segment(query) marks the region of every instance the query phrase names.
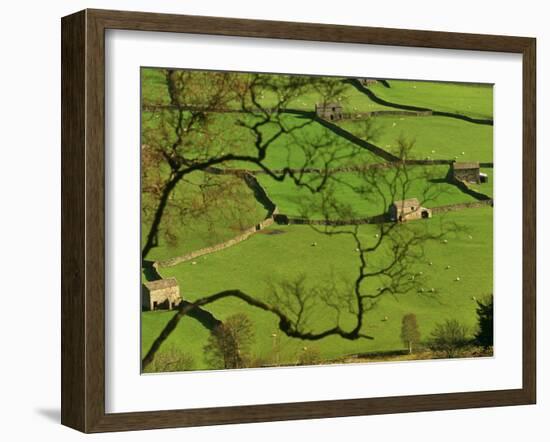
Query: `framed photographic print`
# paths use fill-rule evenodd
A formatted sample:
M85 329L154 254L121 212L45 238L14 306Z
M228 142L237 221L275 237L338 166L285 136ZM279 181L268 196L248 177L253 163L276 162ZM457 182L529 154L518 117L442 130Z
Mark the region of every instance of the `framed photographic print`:
M535 309L535 40L530 38L95 10L85 10L62 19L62 423L85 432L96 432L529 404L536 402Z

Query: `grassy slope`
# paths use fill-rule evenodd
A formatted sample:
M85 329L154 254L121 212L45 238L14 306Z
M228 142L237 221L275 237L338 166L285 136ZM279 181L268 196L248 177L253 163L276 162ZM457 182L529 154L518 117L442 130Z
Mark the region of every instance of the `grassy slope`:
M424 203L425 208L451 204L476 201L473 197L460 191L457 187L446 182L429 183L423 175L429 170L431 179L438 180L444 180L448 170L448 166L420 167L411 167L412 184L405 198L417 197L422 203L424 191L428 188L430 196L435 197ZM314 202L313 206L318 208L320 200L320 194L313 194L305 188L298 188L288 180L277 182L268 177L258 176L259 180L266 189L270 198L276 202L281 213L294 216L306 215L311 218L322 218L322 214L317 211L302 213L307 203ZM362 179L359 174L349 173L337 173L334 177L344 182L337 182L335 189L338 201L348 204L353 208L354 216L360 217L378 215L385 212L387 208L382 198L375 194L365 197L348 186L360 187L362 183ZM389 193L386 191L386 200L390 202Z
M179 223L171 226L177 239L175 243L170 244L163 235L159 235L159 246L152 249L146 259L153 260L161 260L180 255L185 253L221 242L237 235L243 230L252 226L266 217L266 211L259 203L255 202L252 191L240 179L228 176L215 176L221 184L231 181L235 193L239 194L239 199L247 199L247 210L240 210L236 208L230 212L221 207L212 206L208 212L196 215L190 215L179 219ZM194 172L188 176L187 181L181 181L176 187L171 204L183 204L179 201L189 201L190 194L199 198L199 193L196 187L188 183L199 183L204 176L204 172ZM142 233L142 242L148 230L145 224ZM165 226L161 222L161 229ZM182 199L184 194L186 199Z
M410 311L417 315L422 335L426 339L435 324L446 318L456 318L473 327L476 321L474 296L480 297L492 291L492 208L482 208L449 213L449 219L468 226L473 237L449 238L447 244L440 243L427 246L427 255L434 265L423 269L430 280L427 289L434 287L438 296L433 297L415 293L408 294L396 299L386 296L367 317L365 332L376 336L374 341L347 341L337 337L326 338L316 344L285 337L281 338L281 361L292 363L304 346L317 347L324 358L335 358L349 353L402 349L399 337L401 317ZM264 300L267 294L266 281L293 277L303 272L307 274L309 281L324 281L332 272L340 278L352 280L357 263L354 245L348 238L330 237L317 233L307 226L278 227L284 234L273 235L259 234L236 246L197 260L198 266L187 263L161 270L163 277L174 276L179 280L184 298L192 300L228 288L239 288ZM272 353L273 339L271 334L277 331L277 321L270 315L252 308L237 300L225 299L209 306L208 310L221 320L239 311L246 312L254 322L256 333L255 353L266 358ZM204 368L199 349L204 345L204 337L196 330L185 331L185 325L181 325L168 342L180 345L192 352L198 364L197 368ZM143 322L144 336L152 336L151 323L158 330L161 320L150 319ZM313 326L318 329L329 324L326 311L314 319ZM374 238L374 226L364 226L361 231L365 239ZM144 318L154 316L168 318L170 314L153 312L143 314ZM438 217L428 221L430 228L439 229ZM374 291L378 283L373 281L367 287ZM144 338L143 349L148 348L150 340ZM182 339L187 332L193 342ZM462 277L460 283L454 280L458 276ZM317 247L311 247L311 242L317 242ZM444 268L451 264L450 271Z
M489 85L470 85L462 83L450 83L440 82L418 81L389 80L390 88L386 88L381 83L368 87L379 97L390 102L415 106L440 111L460 114L476 118L492 118L493 112L493 88Z
M490 162L494 159L492 150L493 142L493 127L465 122L460 120L444 117L411 117L386 116L374 118L374 125L381 132L375 144L388 151L396 150L400 137L415 141L411 154L414 158L425 159L444 159L449 160ZM361 122L346 121L339 124L352 133L356 133L361 128Z
M145 102L159 104L169 104L170 101L164 75L161 70L153 68L141 68L142 96Z
M428 336L435 323L449 317L455 317L473 326L475 322L475 303L470 297L483 295L492 291L492 208L481 208L452 213L447 216L471 228L473 239L449 240L448 244L432 245L427 249L434 265L426 270L438 295L434 298L414 293L395 299L387 296L368 316L365 332L375 335L375 341L347 341L336 337L326 338L317 344L281 337L281 362L292 363L305 346L318 348L323 358L334 358L351 353L403 348L399 338L400 323L403 313L415 312L424 338ZM339 277L351 279L357 264L354 245L345 239L324 236L305 226L275 227L286 233L277 235L258 234L237 246L197 259L197 265L184 263L172 268L160 270L163 276L177 276L184 298L191 300L226 288L240 288L261 298L266 296L266 279L290 278L301 272L307 273L310 281L321 281L333 271ZM377 119L385 126L381 146L392 143L401 132L415 132L419 156L430 155L432 150L446 158L466 152L464 159L483 161L491 156L492 129L449 119L432 118L398 119L385 117ZM389 100L451 112L459 112L475 117L490 117L492 113L492 89L428 83L391 81L392 89L374 86L375 93ZM255 353L266 358L273 353L272 333L277 332L277 323L271 315L252 308L236 300L221 300L207 309L222 320L238 311L245 311L255 323L256 336ZM202 356L202 349L209 332L193 318L184 318L165 344L179 346L195 358L197 368L206 368ZM159 259L207 245L212 240L197 221L197 232L180 227L180 244L175 249L163 244L152 252L150 258ZM279 141L268 155L269 167L301 166L304 157L297 154L295 143L288 139ZM146 350L173 312L144 312L142 316L142 349ZM144 70L144 94L154 102L168 103L166 89L158 72ZM349 88L346 105L353 111L377 110L384 107L372 103L365 95ZM235 140L242 136L235 130L234 116L223 116L218 123ZM276 203L292 203L286 183L279 187L268 184L270 192L279 192ZM296 108L311 111L318 96L297 97L292 103ZM304 136L330 137L330 133L316 123L304 131ZM313 324L314 328L321 328L329 323L322 311ZM364 226L361 230L366 238L373 235L372 226ZM364 151L365 158L357 158L362 162L379 161ZM263 209L250 213L252 219L263 216ZM299 124L300 118L289 116L289 124ZM437 230L437 218L425 222ZM355 207L362 207L363 202L350 198ZM492 189L492 174L489 183L481 186ZM450 139L444 135L450 131L456 135ZM446 140L444 148L438 141L442 139ZM453 281L457 276L462 277L460 282ZM311 242L317 242L317 247L310 247ZM240 147L250 149L247 142ZM445 265L451 265L451 270L445 270ZM478 150L472 158L467 155ZM381 321L386 315L389 321Z
M161 70L154 68L142 68L143 95L148 103L165 104L169 104L169 98L164 76ZM340 96L336 98L336 102L341 102L344 106L345 110L351 112L362 112L378 110L391 109L391 108L374 102L365 95L350 85L346 85L345 89ZM289 101L288 108L309 111L314 111L316 103L322 102L322 96L318 93L312 91L304 94L297 95ZM257 98L259 102L262 106L269 107L275 105L277 98L271 93L267 92ZM229 106L238 110L239 104L235 103ZM250 74L243 73L245 76Z
M288 114L281 119L287 130L298 128L290 135L282 135L269 145L263 163L271 169L311 167L324 167L330 159L330 168L350 163L369 164L382 161L379 157L347 140L336 135L331 131L315 121L299 116ZM229 133L218 140L217 143L232 146L232 151L236 151L253 156L257 156L257 151L254 146L250 131L242 127L237 123L241 120L246 120L250 124L254 119L241 114L226 114L217 116L216 126L230 128ZM222 167L235 168L260 169L257 165L246 162L234 161L225 163ZM264 126L262 132L264 140L270 139L280 128L272 124ZM229 135L233 139L227 139Z
M342 104L345 112L363 112L383 110L390 110L393 108L374 102L364 94L352 86L347 84L340 97L338 97L335 101ZM323 101L321 94L309 93L297 97L290 101L288 107L293 109L297 109L311 111L315 110L315 104Z

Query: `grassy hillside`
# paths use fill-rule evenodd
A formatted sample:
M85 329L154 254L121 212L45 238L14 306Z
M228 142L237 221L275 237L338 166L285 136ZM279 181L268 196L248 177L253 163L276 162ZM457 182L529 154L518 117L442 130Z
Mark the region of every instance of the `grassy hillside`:
M399 140L403 139L415 142L411 152L411 157L421 159L438 159L464 161L492 162L493 156L493 126L473 124L461 120L438 116L428 117L393 116L373 117L373 123L379 133L375 144L390 152L396 150ZM338 124L350 132L355 134L362 129L363 123L359 121L343 121Z
M481 208L448 214L448 220L457 222L468 227L470 232L459 237L450 236L447 243L430 244L427 248L427 257L433 262L432 266L419 266L418 270L427 275L426 293L409 293L398 298L386 297L367 315L364 331L376 337L373 341L349 341L335 337L326 338L316 343L280 336L280 357L282 362L293 363L305 345L318 348L323 358L333 358L352 353L403 349L399 336L402 316L409 312L416 313L423 338L427 338L436 323L447 318L457 318L473 328L476 320L474 296L481 297L492 292L492 208ZM354 245L348 237L331 237L318 233L306 226L277 226L270 230L280 232L276 234L258 234L237 246L197 259L197 265L186 263L160 270L164 277L174 276L178 279L184 299L191 300L229 288L237 288L265 300L269 293L267 282L292 278L306 272L309 284L325 281L333 275L353 280L358 263ZM272 334L279 333L276 319L269 314L250 307L239 300L225 299L209 306L208 311L221 320L237 312L244 312L254 321L256 336L254 350L257 355L269 359L274 344ZM205 335L198 330L196 321L188 318L166 342L191 352L200 367L202 354L200 348L205 342ZM150 337L172 313L143 312L144 350L150 345ZM328 309L318 309L311 327L318 330L331 323L332 315ZM363 226L360 231L365 241L374 241L374 226ZM439 230L439 217L428 221L430 229ZM374 280L365 285L373 291L378 287L379 281ZM187 334L191 339L179 339Z
M377 96L389 102L431 109L438 111L460 114L475 118L490 119L493 115L493 90L492 85L481 85L462 83L419 81L397 80L388 80L390 87L388 88L379 83L369 87Z
M379 215L385 213L392 200L389 187L381 184L382 191L384 198L374 190L369 192L362 177L361 173L336 173L328 186L333 189L335 199L339 202L349 206L350 215L342 215L334 212L334 219L345 219L350 216L354 217L362 217ZM476 201L473 197L460 191L456 186L445 181L449 166L418 167L409 167L410 181L410 186L405 194L401 194L397 200L409 198L417 198L426 207L435 207L444 205ZM320 193L312 194L306 187L298 187L289 180L279 182L264 176L258 177L271 199L278 205L281 213L294 216L307 216L315 219L324 218L320 210L322 198ZM391 182L394 171L390 170L386 172L380 172L380 180ZM321 177L314 175L308 178L314 184L318 183Z
M317 350L323 360L335 360L352 354L403 350L400 334L402 315L416 313L423 341L427 340L436 324L453 317L468 326L472 334L476 324L476 299L492 293L493 265L493 215L492 206L438 214L431 219L396 225L396 229L422 229L441 234L442 220L462 227L461 234L446 234L444 240L425 245L426 263L415 262L410 270L426 279L422 289L394 297L386 295L366 314L362 332L374 336L374 340L348 340L333 336L314 342L289 337L280 332L276 316L227 297L203 308L221 321L237 313L245 313L253 322L255 338L252 350L258 365L296 364L305 351ZM359 139L364 139L369 122L345 120L336 123L356 138L321 123L313 115L315 103L322 101L321 94L312 90L292 96L278 123L258 124L256 133L250 128L261 120L258 115L241 113L239 102L227 102L225 112L210 112L175 145L174 120L179 113L164 106L170 103L163 71L146 68L142 70L142 95L144 103L162 106L142 111L142 150L143 160L142 242L149 231L162 184L169 178L168 158L182 159L182 166L227 154L257 157L259 145L273 138L262 161L270 169L379 165L389 161L369 151ZM274 225L233 246L159 271L162 278L177 277L183 299L189 302L228 289L237 289L272 304L272 285L304 277L306 290L330 287L331 293L350 293L360 264L355 242L347 235L329 235L303 225ZM195 171L182 178L168 198L156 245L145 258L154 262L174 257L230 239L265 218L267 212L241 177ZM493 162L493 126L442 116L373 116L369 141L391 153L397 149L399 139L414 140L411 158L422 159ZM346 219L380 215L394 199L417 198L428 208L477 200L447 181L448 165L426 165L409 167L410 186L405 194L392 198L387 187L393 184L394 170L375 167L377 190L358 172L334 172L325 188L346 211L330 209L331 218ZM369 87L377 97L390 102L483 119L493 117L493 88L488 85L391 80L386 88L381 82ZM322 195L296 185L288 176L282 182L260 173L256 176L282 214L320 219L324 214L321 208ZM163 344L160 353L175 349L192 357L195 369L208 369L203 349L211 333L206 324L188 315ZM395 109L378 103L348 83L333 100L342 104L346 114ZM142 353L146 351L175 312L157 311L142 313ZM309 316L307 330L315 332L334 326L335 312L318 296ZM369 224L358 227L363 246L375 244L378 226ZM483 168L490 182L470 187L481 193L493 196L493 168ZM389 256L388 244L366 259L373 270ZM253 162L230 160L215 167L259 169ZM384 283L377 277L368 278L361 287L368 293L376 293ZM266 90L257 99L267 108L277 103L273 91ZM312 186L320 184L321 175L306 172L300 179ZM356 318L343 311L339 324L346 329L352 328ZM430 199L423 202L427 188Z

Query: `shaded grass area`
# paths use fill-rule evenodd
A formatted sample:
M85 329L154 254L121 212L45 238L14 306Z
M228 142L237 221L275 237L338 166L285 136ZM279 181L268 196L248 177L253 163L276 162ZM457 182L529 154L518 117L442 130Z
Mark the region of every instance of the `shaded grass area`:
M374 117L374 125L380 133L376 144L385 150L390 152L395 150L398 146L398 141L402 138L415 141L411 154L411 158L424 159L438 159L464 161L493 162L493 126L471 124L460 120L437 116L429 117L389 116ZM338 124L343 128L354 134L361 130L363 122L358 121L343 121Z
M141 68L141 95L144 103L152 103L165 105L170 103L169 95L163 70L156 68Z
M344 139L318 122L302 115L284 114L281 118L281 124L289 133L279 137L268 146L263 164L270 169L313 167L336 167L349 164L369 164L382 161L380 157L348 140ZM210 136L204 149L195 148L197 158L204 154L206 146L211 157L221 156L228 153L250 156L256 158L258 154L253 133L241 124L252 125L259 120L252 115L228 113L209 113L208 117L211 121L209 128ZM174 111L164 110L160 114L148 111L142 112L142 122L144 130L158 131L162 124L162 119L175 115ZM250 162L233 160L224 162L221 168L243 168L256 170L262 167ZM263 140L271 139L281 128L275 124L269 123L260 128ZM187 144L198 146L207 141L198 134L190 134ZM186 157L192 158L193 151L186 147ZM361 129L357 128L359 134Z
M211 175L198 170L189 175L186 179L179 182L174 191L170 200L166 215L161 222L158 246L153 248L146 258L149 260L161 260L177 256L224 241L237 235L265 218L267 214L262 205L255 200L252 190L239 177ZM208 189L201 190L200 185L213 185L216 192L222 189L223 193L219 198L212 198L203 208L203 201L204 195L208 195ZM150 228L142 217L142 243ZM196 209L181 214L179 209L183 207ZM228 198L234 204L226 204ZM147 194L143 194L143 198L147 198Z
M388 80L390 88L385 87L380 83L369 87L376 95L386 101L426 108L439 111L460 114L475 118L489 119L493 118L493 85L482 85L461 83L421 81L397 80Z
M381 185L384 191L385 199L373 191L368 191L361 173L347 172L332 175L328 186L334 193L339 203L347 205L349 210L344 212L342 210L334 212L334 219L339 219L347 217L363 217L379 215L386 212L391 201L389 190ZM429 167L415 166L409 168L411 180L410 187L401 199L416 197L426 207L431 207L477 201L473 197L460 191L455 185L445 181L450 166L443 165ZM281 213L293 216L305 216L316 219L324 218L322 211L322 193L313 194L304 187L298 188L289 180L278 182L268 177L258 176L259 180L266 190L271 199L277 204ZM320 179L319 175L312 175L307 177L314 186ZM386 179L391 181L394 171L389 170L384 173Z
M305 347L318 349L323 359L334 359L350 354L404 349L399 337L402 316L407 313L416 313L422 337L426 339L436 323L448 318L456 318L472 328L476 324L475 302L471 296L481 297L492 292L492 208L480 208L446 214L447 219L468 227L471 238L465 234L458 237L450 234L447 243L430 244L426 248L426 256L434 264L419 266L427 277L426 290L434 289L434 294L408 293L398 298L386 297L368 314L363 332L375 336L373 341L350 341L337 337L329 337L317 342L310 342L284 336L279 332L276 317L233 299L224 299L208 306L208 310L218 319L222 320L238 312L246 313L253 322L256 335L253 352L268 363L273 363L275 357L283 364L295 364ZM227 289L240 289L261 299L269 299L268 281L290 280L303 273L307 275L308 284L320 284L333 278L342 289L353 280L358 264L354 243L347 237L330 237L316 232L308 226L276 226L285 233L278 235L256 235L234 247L197 259L197 265L186 263L160 270L163 277L176 276L184 299L191 300ZM197 368L207 368L201 350L207 338L186 319L168 340L192 352ZM151 312L143 314L144 351L150 346L151 338L170 317L170 313ZM322 305L315 309L311 322L311 329L319 330L332 324L333 313ZM375 226L361 226L360 232L364 241L374 241ZM440 229L440 216L420 223L435 231ZM375 292L380 281L372 280L366 284L365 289ZM344 325L350 326L352 322L350 317L344 317Z
M342 105L345 112L367 112L383 110L392 110L393 108L377 103L373 101L348 83L341 94L335 98L334 102ZM289 102L288 108L311 111L315 111L315 104L323 102L323 97L318 93L310 92L312 93L303 94L295 98Z
M194 368L198 369L204 366L201 355L204 344L208 338L210 331L194 318L187 316L182 319L176 328L163 345L163 350L168 350L172 347L176 348L181 352L191 356L194 362ZM149 349L153 341L160 333L165 325L174 314L174 312L168 311L149 311L141 313L141 342L142 356Z
M144 102L165 105L170 103L170 101L165 79L164 70L156 68L143 68L141 73L142 77L142 94ZM348 112L364 112L380 110L387 110L392 108L374 102L350 85L345 85L342 93L335 97L333 101L343 104ZM314 112L315 108L315 104L323 102L323 96L318 92L311 90L306 92L297 94L289 100L287 108ZM266 90L257 97L258 102L264 107L268 108L276 105L278 100L274 92ZM228 104L228 108L237 110L241 108L240 103L234 102ZM239 75L245 78L251 75L248 73L233 73L233 75ZM281 76L274 73L273 77Z

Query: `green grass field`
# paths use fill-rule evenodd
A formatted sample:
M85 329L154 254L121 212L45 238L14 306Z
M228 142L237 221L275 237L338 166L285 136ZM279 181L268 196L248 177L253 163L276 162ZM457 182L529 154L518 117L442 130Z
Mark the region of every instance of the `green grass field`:
M379 98L394 103L426 108L438 111L460 114L475 118L490 119L493 115L493 90L492 85L472 85L465 83L452 83L423 81L389 80L390 89L379 83L369 87Z
M312 342L286 336L279 330L277 317L234 298L224 298L203 308L222 321L237 313L245 313L253 323L255 337L252 352L259 365L296 364L305 350L315 349L326 362L354 354L403 350L404 346L400 339L401 319L407 312L416 314L423 342L427 341L436 324L446 319L458 319L473 331L476 325L476 300L492 293L493 265L493 212L491 206L437 214L431 219L398 225L397 229L426 229L432 233L441 233L441 221L455 223L463 229L460 234L447 234L444 241L426 244L426 264L415 263L410 270L423 273L426 290L410 292L394 297L387 295L366 315L362 332L373 336L374 340L348 340L334 336ZM346 235L329 236L304 225L273 225L236 245L159 271L163 278L176 277L184 300L191 301L228 289L238 289L263 301L270 302L270 284L305 276L307 288L336 285L336 291L348 290L357 275L359 261L355 243ZM267 213L241 177L195 171L179 182L170 196L156 246L146 256L149 261L164 260L230 239L264 219ZM302 114L284 113L281 120L286 132L268 148L263 164L272 169L376 164L388 161L327 128L307 115L323 97L312 91L291 97L287 108L307 112ZM370 141L389 152L396 150L400 137L415 141L411 154L412 158L488 162L493 160L493 127L447 117L377 116L372 119L378 136ZM369 88L379 97L387 101L465 115L474 118L493 118L492 86L448 83L391 80L389 89L379 83ZM207 137L199 130L187 136L185 145L178 147L187 159L198 159L206 152L213 157L225 154L257 155L253 134L247 127L258 121L256 116L232 112L208 114ZM328 186L342 207L334 209L334 219L358 218L383 214L391 201L389 189L381 184L381 195L366 187L364 178L359 172L338 172L331 176ZM427 188L430 199L422 204L431 207L477 201L473 197L446 181L449 165L409 166L410 188L398 199L415 197L422 201ZM321 195L298 187L288 178L281 182L259 173L257 178L282 214L322 219ZM175 330L161 346L161 354L175 348L192 357L195 369L209 369L203 349L211 332L200 322L189 315L183 318ZM176 114L171 109L142 112L143 143L172 144L176 138L168 130ZM164 75L159 69L142 69L142 94L144 103L165 105L170 103ZM376 103L351 85L347 85L336 99L348 113L393 109ZM174 313L170 311L142 312L142 353L146 352ZM334 311L321 301L311 309L309 331L318 332L334 325ZM143 192L142 242L147 233L155 200ZM359 138L364 138L364 121L345 120L336 124ZM378 225L362 225L358 232L364 245L375 244ZM493 168L481 168L490 181L470 188L489 196L493 195ZM369 265L375 269L389 252L385 246L372 256L367 254ZM217 167L256 169L260 167L249 162L228 161ZM375 277L364 281L363 289L375 294L383 282ZM270 139L278 129L274 123L261 125L262 140ZM393 170L381 169L376 177L379 182L392 182ZM275 103L274 93L267 91L258 98L266 108ZM160 160L157 172L160 183L169 177L168 166ZM342 313L341 326L351 329L355 320L349 313ZM302 178L311 185L319 184L320 176L307 173ZM228 108L239 109L238 103L228 103ZM146 136L160 134L160 139Z
M293 364L304 346L316 347L327 360L348 354L403 349L399 337L402 315L416 313L423 338L427 338L436 323L447 318L456 318L473 328L476 320L474 296L480 298L492 292L492 208L481 208L449 213L447 219L468 226L470 233L448 238L448 243L429 244L425 253L434 265L420 267L428 277L427 291L434 287L435 294L408 293L398 298L386 297L367 315L364 332L374 335L375 340L348 341L337 337L326 338L316 343L280 336L280 362ZM160 270L163 277L176 276L184 299L192 300L230 288L239 289L265 300L269 292L267 281L292 278L305 271L310 282L326 281L331 274L353 280L358 263L355 247L350 238L325 236L306 226L277 226L278 234L257 234L237 246L197 259L197 265L186 263ZM221 320L237 312L245 312L254 323L256 334L254 353L266 359L272 354L273 342L272 333L279 333L275 317L251 307L238 300L224 299L209 306L207 310ZM165 344L181 346L182 350L192 353L197 363L197 368L207 368L201 357L200 349L207 336L194 319L186 318ZM154 335L173 313L145 312L143 316L143 351L147 350ZM314 321L315 328L319 329L330 323L328 312L321 311ZM360 229L363 239L374 241L375 226L365 226ZM431 229L439 230L439 218L428 220ZM376 290L379 281L372 281L366 285L372 291Z
M203 172L194 172L184 181L179 182L170 201L169 218L162 219L161 230L169 228L171 234L168 239L164 234L159 235L159 243L157 247L153 248L147 258L151 260L162 260L180 255L224 241L237 235L244 230L265 219L267 212L254 198L253 193L244 183L241 179L229 176L207 176L214 179L217 185L225 189L224 197L240 203L239 207L228 206L222 201L218 204L209 204L207 210L202 208L198 185L203 183L207 175ZM196 211L181 215L178 209L183 206L196 206ZM149 225L144 222L142 230L142 242L149 230Z
M434 207L452 204L471 202L476 201L473 197L460 191L456 186L445 181L449 166L443 165L427 167L410 167L409 171L411 179L410 186L405 194L400 193L397 199L416 198L426 207ZM380 215L386 211L392 200L388 186L381 186L385 198L375 192L366 192L364 181L360 173L338 173L333 176L334 191L337 201L348 205L350 210L350 216L355 218ZM313 194L305 187L297 188L295 184L289 180L279 182L261 175L257 177L272 200L276 202L281 213L293 216L307 216L315 219L324 218L320 210L322 197L320 193ZM388 171L380 174L390 182L393 171ZM314 185L320 178L313 176L312 181ZM334 218L338 219L342 217L335 214Z
M381 134L374 143L388 152L397 150L399 140L403 138L408 141L415 141L410 154L411 158L426 159L439 159L465 161L492 162L493 126L473 124L461 120L436 116L430 117L383 116L374 118L374 125ZM362 123L358 121L343 121L338 125L354 134L361 130Z

